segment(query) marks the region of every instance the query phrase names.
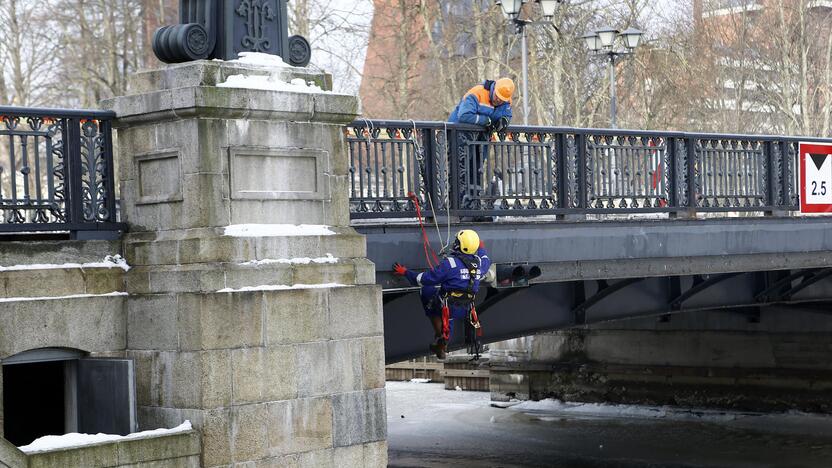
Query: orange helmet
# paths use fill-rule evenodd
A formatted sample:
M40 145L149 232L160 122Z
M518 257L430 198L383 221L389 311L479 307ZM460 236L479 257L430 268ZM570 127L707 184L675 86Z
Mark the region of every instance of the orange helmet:
M515 89L515 85L513 81L509 78L501 78L496 81L495 85L494 90L495 95L501 100L505 102L510 102Z

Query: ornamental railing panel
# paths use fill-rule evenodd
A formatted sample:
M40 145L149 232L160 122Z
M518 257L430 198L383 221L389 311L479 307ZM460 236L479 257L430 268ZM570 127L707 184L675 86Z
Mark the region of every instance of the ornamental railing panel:
M480 217L646 213L681 214L687 218L696 212L724 212L728 213L793 211L798 209L797 145L799 141L831 142L827 139L775 136L734 135L532 126L513 126L501 132L489 132L473 126L440 122L360 120L346 128L350 150L351 212L352 218L415 217L417 204L425 214Z
M115 186L113 170L112 132L111 123L115 114L101 111L0 107L0 232L67 231L72 234L102 230L119 231L124 229L117 219Z

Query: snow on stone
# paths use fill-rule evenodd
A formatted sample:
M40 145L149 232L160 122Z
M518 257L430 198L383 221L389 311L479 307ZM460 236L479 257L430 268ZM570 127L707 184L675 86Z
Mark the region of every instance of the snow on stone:
M242 265L249 266L276 264L308 264L312 263L321 264L332 264L337 263L339 259L328 252L325 257L319 257L315 258L303 257L287 259L269 259L255 260L242 263Z
M217 293L231 293L238 292L261 291L288 290L295 289L325 288L346 287L350 287L347 285L336 283L323 283L321 284L305 284L283 285L270 285L248 286L236 289L232 288L225 288L217 291Z
M307 236L330 235L337 234L325 225L309 225L303 224L299 225L285 224L240 224L225 226L224 235L232 237L268 237L291 236Z
M127 272L130 268L125 259L118 255L107 255L102 262L78 263L50 264L30 264L6 266L0 266L0 272L9 271L34 270L54 269L91 268L120 268Z
M412 383L430 383L431 381L431 379L427 378L414 378L410 379L411 384Z
M295 78L288 82L282 80L279 76L274 74L266 75L246 75L239 74L227 76L226 81L217 84L217 87L222 87L252 89L275 91L283 91L301 93L329 93L329 91L324 91L312 81L307 82L300 78Z
M33 301L52 300L71 299L80 298L103 297L128 296L128 292L109 292L111 293L97 294L80 294L60 296L28 297L10 297L0 298L0 303L5 302L16 302Z
M292 67L283 61L281 57L276 55L256 52L244 52L239 53L237 59L231 60L228 62L239 64L251 65L269 67Z
M187 420L176 428L166 429L159 429L144 431L123 436L103 433L93 434L70 433L58 436L52 435L42 437L35 440L29 445L19 447L20 450L26 453L33 453L84 446L106 442L141 439L158 436L174 434L190 431L192 428L191 422Z

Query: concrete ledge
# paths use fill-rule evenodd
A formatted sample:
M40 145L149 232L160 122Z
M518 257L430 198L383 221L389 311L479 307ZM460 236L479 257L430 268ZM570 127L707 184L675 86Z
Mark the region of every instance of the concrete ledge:
M132 268L127 275L128 291L132 294L155 294L177 292L214 292L227 288L238 289L246 286L259 285L282 285L331 283L344 284L374 284L374 265L366 259L354 258L346 258L330 263L248 263L203 263L178 265L141 266Z
M33 270L0 271L0 297L48 297L84 294L103 294L118 291L124 291L124 271L120 268L94 267L96 268L56 268Z
M253 260L280 259L303 257L315 258L325 253L329 253L338 258L357 258L366 257L366 244L363 237L347 227L341 234L321 236L251 237L230 237L217 235L209 237L189 237L178 239L172 239L163 237L148 239L144 236L130 237L125 243L126 256L130 264L136 266L159 265L176 265L196 263L240 263Z
M28 464L26 454L21 451L16 447L4 438L0 437L0 468L27 468Z
M129 91L130 95L146 93L163 89L198 86L214 86L225 81L229 76L237 74L258 75L276 74L282 81L288 81L293 78L301 78L308 81L313 81L324 90L332 90L331 76L308 68L290 66L275 68L244 64L226 61L200 60L178 64L168 64L158 69L142 71L131 76L129 83Z
M0 266L44 264L83 263L100 262L108 255L121 254L121 241L88 241L64 240L62 241L26 241L0 242Z
M285 91L222 87L200 86L157 91L144 94L121 97L116 101L103 101L104 108L111 107L119 117L117 125L124 125L187 118L206 118L315 121L345 124L351 122L359 112L359 105L356 96L327 93L304 93Z
M156 436L142 439L114 441L80 447L28 454L28 468L79 467L92 468L108 468L142 466L151 466L161 468L198 467L201 450L200 436L196 430L182 433Z

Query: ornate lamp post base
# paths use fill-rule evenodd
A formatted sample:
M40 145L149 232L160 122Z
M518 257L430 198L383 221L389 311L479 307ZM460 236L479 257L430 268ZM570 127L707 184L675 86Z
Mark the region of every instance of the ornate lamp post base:
M231 1L209 0L180 0L180 24L164 26L155 32L152 43L155 55L163 62L175 63L206 59L217 59L228 60L237 58L240 52L250 51L277 55L290 65L302 67L309 63L311 56L311 48L307 40L301 36L288 36L287 0L237 0Z

